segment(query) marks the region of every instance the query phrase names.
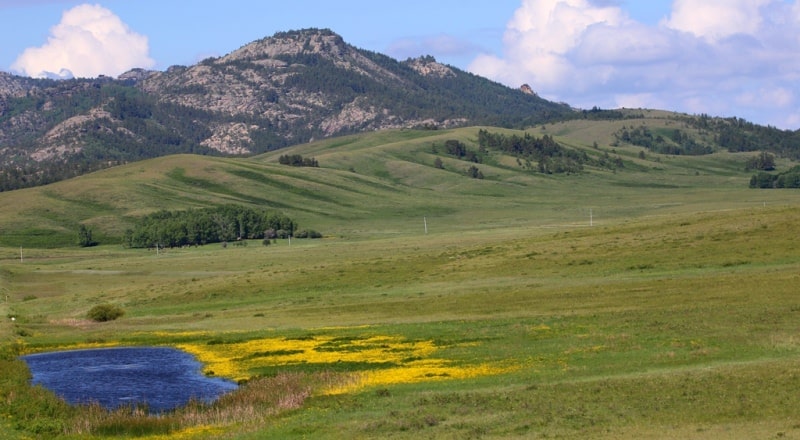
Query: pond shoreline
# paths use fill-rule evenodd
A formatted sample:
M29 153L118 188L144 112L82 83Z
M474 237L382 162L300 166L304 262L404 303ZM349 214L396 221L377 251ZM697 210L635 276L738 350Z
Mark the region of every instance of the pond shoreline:
M193 355L172 347L152 346L116 346L103 348L92 348L36 353L19 357L27 364L32 376L32 385L42 385L72 405L97 403L107 409L113 409L124 406L139 405L147 408L149 412L161 413L183 406L193 399L210 402L238 387L234 382L215 377L208 377L202 374L202 366Z

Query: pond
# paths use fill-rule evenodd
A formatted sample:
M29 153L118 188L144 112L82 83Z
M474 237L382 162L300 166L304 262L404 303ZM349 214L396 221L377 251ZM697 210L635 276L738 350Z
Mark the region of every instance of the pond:
M223 379L204 376L201 371L201 365L191 354L168 347L124 347L40 353L21 357L27 364L33 376L32 384L39 384L55 393L71 404L96 402L108 409L145 402L152 413L167 411L186 404L191 398L209 402L238 387L235 383Z

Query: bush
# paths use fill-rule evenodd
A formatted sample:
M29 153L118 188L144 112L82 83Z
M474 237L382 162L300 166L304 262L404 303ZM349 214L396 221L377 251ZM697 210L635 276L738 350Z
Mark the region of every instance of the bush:
M125 314L124 310L118 306L110 304L96 305L88 311L87 317L92 320L98 322L105 322L115 320Z
M92 230L84 225L82 223L79 227L77 243L80 247L87 247L96 246L98 243L92 239Z
M483 179L484 177L481 171L476 167L475 166L471 166L466 172L466 174L470 177L477 179Z
M295 234L295 238L306 238L315 239L322 238L322 234L317 231L313 230L301 230Z

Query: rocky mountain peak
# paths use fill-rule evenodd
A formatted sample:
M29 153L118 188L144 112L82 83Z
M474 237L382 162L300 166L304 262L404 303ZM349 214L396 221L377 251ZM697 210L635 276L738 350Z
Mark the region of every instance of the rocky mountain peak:
M527 84L523 84L520 88L521 89L519 90L528 95L537 96L536 92Z
M17 97L24 96L29 87L28 85L29 81L24 78L16 76L0 71L0 97Z
M431 55L407 60L406 64L418 73L423 76L440 78L455 77L456 73L449 67L436 61Z
M131 82L135 83L144 79L155 72L139 68L135 68L118 76L117 80Z
M305 29L303 30L277 33L272 36L248 44L219 59L218 63L224 64L234 61L256 61L290 56L320 54L335 58L340 57L348 51L349 47L338 34L326 29Z

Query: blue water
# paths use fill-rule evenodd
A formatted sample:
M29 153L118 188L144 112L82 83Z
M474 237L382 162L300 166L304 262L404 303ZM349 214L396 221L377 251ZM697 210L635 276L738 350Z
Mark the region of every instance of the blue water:
M191 354L167 347L127 347L53 352L22 356L33 375L33 384L39 384L55 393L71 404L96 402L108 409L139 403L146 403L151 412L163 412L184 405L192 398L209 402L236 388L236 384L225 379L205 377L201 371L201 365Z

